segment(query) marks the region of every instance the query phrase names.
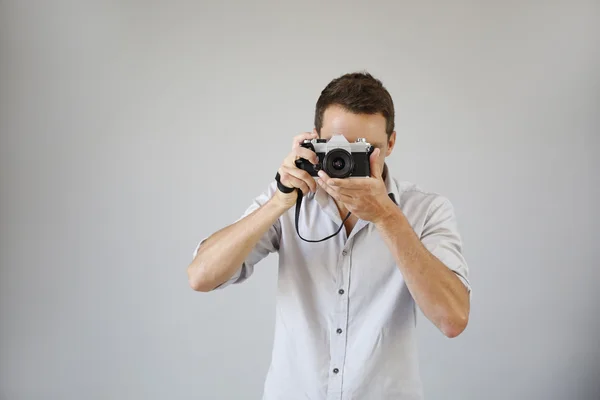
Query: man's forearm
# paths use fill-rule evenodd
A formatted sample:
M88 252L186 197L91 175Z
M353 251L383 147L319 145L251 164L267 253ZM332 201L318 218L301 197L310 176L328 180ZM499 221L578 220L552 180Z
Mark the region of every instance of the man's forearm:
M469 298L467 289L457 276L439 260L428 251L418 238L407 219L399 208L393 207L385 218L375 224L380 233L394 257L410 292L425 316L430 320L448 337L455 337L463 331L467 324L469 312Z
M200 247L196 256L187 269L190 286L196 291L210 291L233 276L240 267L258 241L288 208L283 205L274 197L252 213L237 222L218 231L209 237Z

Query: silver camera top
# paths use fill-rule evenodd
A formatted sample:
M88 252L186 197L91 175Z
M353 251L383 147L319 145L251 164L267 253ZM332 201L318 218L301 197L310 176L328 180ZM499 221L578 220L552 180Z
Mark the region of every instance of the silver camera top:
M332 136L327 142L321 142L317 139L308 139L303 142L310 143L314 146L315 152L321 152L326 153L331 150L340 148L345 150L350 153L363 152L369 152L371 148L371 144L366 141L366 138L357 138L355 142L350 142L341 134Z

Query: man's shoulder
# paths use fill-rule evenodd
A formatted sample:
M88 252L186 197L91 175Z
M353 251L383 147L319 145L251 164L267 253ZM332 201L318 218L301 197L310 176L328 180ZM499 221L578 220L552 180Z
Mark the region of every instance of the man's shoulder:
M392 177L397 189L398 199L397 203L405 212L426 213L433 208L445 205L451 206L449 199L445 196L435 191L428 190L413 182L400 180Z
M432 200L445 199L445 196L444 196L438 192L426 189L420 185L409 181L401 180L393 178L395 184L398 191L399 197L405 199L411 199L426 200L424 199Z

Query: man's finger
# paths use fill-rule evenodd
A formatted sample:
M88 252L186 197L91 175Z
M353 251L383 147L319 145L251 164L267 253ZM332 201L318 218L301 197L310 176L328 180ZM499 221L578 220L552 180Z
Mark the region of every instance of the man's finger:
M332 198L345 204L353 204L354 200L354 196L351 191L344 190L338 187L333 187L328 185L325 180L319 179L319 186L329 194Z
M330 178L322 169L318 174L320 178L318 181L321 187L322 187L333 197L339 195L347 197L354 197L355 193L352 193L352 190L350 190L335 184L335 182L344 181L343 179L338 179Z
M292 149L296 149L295 148L300 146L300 145L304 140L313 139L317 137L318 136L316 133L312 132L306 132L304 133L299 135L295 137L294 136L293 142Z
M336 187L347 190L362 190L368 187L372 183L364 178L345 178L341 179L337 178L330 178L326 180L328 184L333 187Z
M318 173L319 177L326 182L330 186L334 187L338 187L347 189L356 190L364 189L364 188L371 183L365 178L337 178L330 178L322 169Z
M296 167L295 163L299 158L303 158L307 160L314 165L314 164L318 163L318 157L315 152L309 149L302 147L298 146L292 150L288 156L284 160L282 164L291 167Z
M371 177L379 179L382 178L382 170L378 162L378 160L380 153L380 149L376 148L370 156L370 161Z
M292 154L294 154L296 158L303 158L307 160L313 164L313 165L318 163L319 161L317 154L314 151L307 148L301 147L300 146L294 149L293 148Z
M281 182L284 186L296 188L300 189L305 196L309 191L310 189L306 182L296 177L290 173L290 171L282 168L280 172L280 178Z
M311 191L316 192L317 185L314 178L305 170L294 167L283 166L281 170L296 178L303 181L309 187Z

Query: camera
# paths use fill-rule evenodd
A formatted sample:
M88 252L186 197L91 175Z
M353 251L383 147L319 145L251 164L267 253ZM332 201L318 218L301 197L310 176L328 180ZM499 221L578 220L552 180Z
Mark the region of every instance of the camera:
M319 170L323 170L330 178L366 177L370 176L370 156L374 149L364 138L359 138L354 142L350 143L343 135L336 135L328 140L320 139L304 140L301 146L309 149L315 152L318 157L318 162L315 166L310 162L302 158L296 160L296 166L301 169L305 170L312 176L317 176Z

